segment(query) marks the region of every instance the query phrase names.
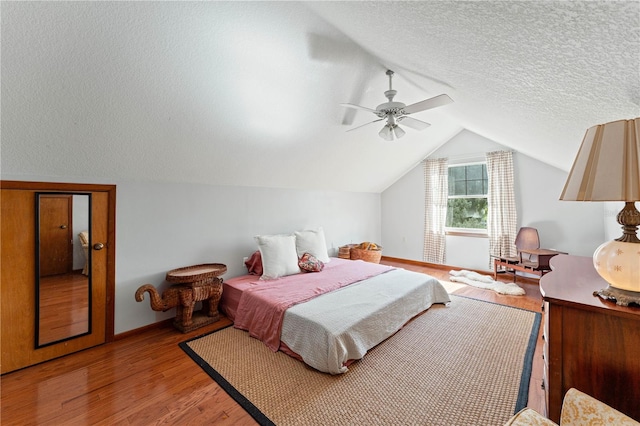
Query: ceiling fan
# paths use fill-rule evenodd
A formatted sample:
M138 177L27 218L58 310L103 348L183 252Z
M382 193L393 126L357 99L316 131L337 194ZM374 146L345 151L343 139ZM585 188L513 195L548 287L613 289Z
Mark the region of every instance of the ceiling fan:
M392 89L392 79L394 72L388 69L385 74L389 76L389 89L383 93L389 101L379 105L374 109L369 108L353 104L346 103L340 104L344 107L358 109L371 112L380 117L373 121L357 127L353 128L347 131L352 131L370 124L384 120L387 122L378 135L388 141L392 141L397 138L401 138L406 132L397 124L401 123L418 131L426 129L431 124L408 116L408 115L418 112L452 103L453 101L448 95L442 94L407 106L404 103L392 101L398 91Z

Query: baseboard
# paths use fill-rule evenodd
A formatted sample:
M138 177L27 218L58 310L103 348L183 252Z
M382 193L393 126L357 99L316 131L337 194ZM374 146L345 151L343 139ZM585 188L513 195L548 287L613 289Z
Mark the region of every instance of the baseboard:
M151 330L162 328L167 328L172 327L172 323L174 320L174 318L170 318L165 320L157 322L138 328L114 335L114 341L121 340L133 336L138 335Z
M382 255L382 260L386 260L391 262L404 263L404 264L418 266L432 268L432 269L447 270L447 271L452 270L461 269L461 267L442 264L437 264L421 261L399 258L386 256ZM484 274L492 274L493 272L488 270L484 270L468 269L464 269Z
M493 276L493 271L463 268L455 266L440 264L435 264L427 262L407 259L392 257L383 255L380 261L385 261L429 268L447 271L464 269L485 275L489 275ZM517 278L519 282L535 284L539 284L539 279L520 275L518 273Z

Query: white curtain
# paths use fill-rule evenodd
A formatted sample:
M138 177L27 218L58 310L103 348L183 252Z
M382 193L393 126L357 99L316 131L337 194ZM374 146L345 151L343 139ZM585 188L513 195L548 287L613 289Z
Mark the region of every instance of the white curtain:
M517 219L514 191L513 153L509 151L488 152L486 156L488 177L488 206L487 229L489 240L489 255L494 257L517 256L515 244ZM490 258L491 269L493 264Z
M448 170L446 157L439 159L427 159L423 162L424 166L425 190L425 228L423 258L425 262L441 264L445 263L445 227L447 210L448 192Z

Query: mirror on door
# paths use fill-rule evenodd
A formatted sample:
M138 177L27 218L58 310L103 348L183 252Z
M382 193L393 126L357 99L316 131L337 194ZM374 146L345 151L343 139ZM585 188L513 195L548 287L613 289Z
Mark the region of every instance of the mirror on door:
M36 193L36 268L36 321L35 346L38 348L91 333L91 250L89 250L91 238L91 195L74 193Z

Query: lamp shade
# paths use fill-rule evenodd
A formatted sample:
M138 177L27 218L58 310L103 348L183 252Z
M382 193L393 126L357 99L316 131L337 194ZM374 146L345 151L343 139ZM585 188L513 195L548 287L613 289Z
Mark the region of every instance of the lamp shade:
M622 201L631 202L640 200L640 117L629 120L620 120L594 126L587 130L561 195L560 200L579 201Z

